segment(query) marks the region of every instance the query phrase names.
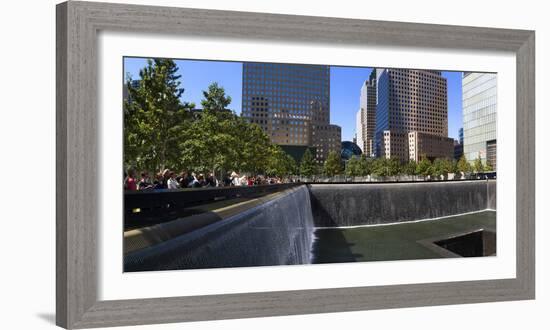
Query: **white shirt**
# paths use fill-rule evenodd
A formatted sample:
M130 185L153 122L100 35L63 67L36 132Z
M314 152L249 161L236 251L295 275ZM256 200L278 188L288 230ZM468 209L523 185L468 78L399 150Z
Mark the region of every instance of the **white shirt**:
M178 182L174 179L173 178L169 178L167 183L168 189L176 189L180 188Z

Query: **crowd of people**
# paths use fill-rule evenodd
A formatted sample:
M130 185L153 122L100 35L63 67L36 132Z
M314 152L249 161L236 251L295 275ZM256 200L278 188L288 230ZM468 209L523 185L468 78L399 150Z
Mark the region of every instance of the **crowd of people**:
M138 179L135 169L129 169L124 175L124 190L143 190L166 189L196 188L213 187L240 186L247 186L284 183L282 179L278 177L271 177L260 175L241 175L235 172L228 173L219 181L213 173L203 174L190 171L183 171L178 174L170 169L166 169L158 173L152 179L147 171L142 171Z

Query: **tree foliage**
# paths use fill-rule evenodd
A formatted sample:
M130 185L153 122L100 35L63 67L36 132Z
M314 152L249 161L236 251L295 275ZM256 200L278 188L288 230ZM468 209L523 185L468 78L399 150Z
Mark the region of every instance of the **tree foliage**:
M399 159L393 157L389 158L381 157L383 158L378 158L374 160L372 173L378 176L385 177L398 175L400 172L400 163Z
M270 155L267 166L266 174L276 176L280 176L282 177L295 174L296 172L296 163L294 159L280 148L279 146L275 145L271 145L269 151Z
M126 85L128 89L128 99L124 104L124 141L125 165L148 169L161 169L179 165L178 142L185 138L186 127L189 123L189 110L194 105L182 103L180 98L184 91L180 86L180 77L177 73L178 69L174 61L166 59L147 60L147 64L139 73L139 85L134 87L131 78L127 78Z
M457 170L465 174L468 173L470 173L472 170L470 163L468 162L463 154L460 158L457 164Z
M365 154L361 154L359 158L358 169L358 175L361 176L367 176L371 174L373 165L372 167L373 162L372 158L367 158Z
M202 92L204 98L201 102L202 107L204 112L221 112L225 111L232 100L231 97L226 95L223 87L219 86L216 81L208 86L207 90Z
M180 142L181 156L181 162L191 169L215 171L228 170L243 171L256 174L266 172L271 165L271 169L281 171L281 150L274 149L268 137L258 125L248 123L244 118L227 111L205 111L189 127L186 139ZM270 159L273 157L280 157L277 159Z
M300 162L300 175L306 177L310 177L315 174L316 174L316 163L314 158L309 149L307 147L304 153Z
M337 175L342 173L342 169L341 165L340 156L337 152L333 151L330 151L325 162L324 167L324 174L328 176L332 176Z
M353 156L346 162L345 167L345 175L348 176L352 177L359 176L360 174L360 159L357 157Z
M442 175L444 179L447 179L449 173L454 173L454 167L452 161L446 158L439 158L435 159L431 167L430 175L439 179Z
M432 164L431 164L430 160L425 157L423 157L417 165L416 170L416 174L418 175L427 176L431 174L432 168L431 169Z
M267 136L259 126L249 123L243 118L226 109L232 98L226 95L223 87L213 82L203 94L204 98L201 103L205 111L194 117L189 113L194 105L180 101L184 89L179 88L181 78L177 73L178 68L172 60L156 59L148 61L146 67L140 71L139 85L135 87L130 78L127 82L129 96L124 105L125 130L124 134L125 150L125 165L150 170L161 170L165 168L184 169L192 169L200 171L217 171L226 170L243 171L251 173L264 173L269 170L280 175L287 175L294 172L293 161L281 150L274 147Z
M409 160L409 161L403 164L402 167L401 172L407 175L409 175L411 176L416 174L417 163L413 160Z
M478 157L474 162L473 168L475 173L479 173L483 172L484 168L483 163L480 156L478 156Z

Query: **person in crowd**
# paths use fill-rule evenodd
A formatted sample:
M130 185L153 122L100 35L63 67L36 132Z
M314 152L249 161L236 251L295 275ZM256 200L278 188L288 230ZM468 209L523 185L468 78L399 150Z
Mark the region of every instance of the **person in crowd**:
M193 179L189 185L189 187L194 188L199 188L204 186L205 184L204 176L201 174L199 174L193 173Z
M253 186L255 181L255 178L253 177L249 177L247 181L247 186Z
M164 187L163 184L163 177L162 172L158 172L155 176L155 180L153 182L153 189L166 189L165 185Z
M124 189L127 190L137 190L137 185L135 175L135 170L132 168L131 167L128 171L126 178L125 176L124 185Z
M188 171L185 170L180 173L180 174L176 179L178 183L181 188L185 188L189 186L189 185L192 180L192 178Z
M179 175L176 176L176 180L180 186L181 187L183 187L182 182L182 180L185 176L185 171L181 171Z
M218 186L218 181L216 177L215 178L214 173L211 173L207 176L206 181L206 186L209 187L214 187Z
M202 187L206 187L207 185L207 184L204 174L200 173L202 174L199 174L198 178L197 178L199 182L201 188Z
M147 171L143 171L141 174L141 178L138 184L137 185L137 189L140 190L149 190L154 188L154 185L150 182L150 178L148 173Z
M239 186L247 186L248 182L248 177L246 175L242 175L244 176L240 177L239 182Z
M241 186L241 179L239 174L233 171L231 175L232 183L231 185L234 186Z
M232 178L229 173L226 173L226 174L223 179L222 182L223 182L223 186L231 186L232 184Z
M180 187L176 179L176 175L175 172L171 171L169 171L169 174L167 184L168 189L179 189Z
M187 187L190 188L196 187L198 184L197 176L194 172L192 173L191 174L190 179Z
M202 174L198 174L197 176L195 173L193 181L191 182L190 186L194 188L199 188L203 186L204 184L204 178Z

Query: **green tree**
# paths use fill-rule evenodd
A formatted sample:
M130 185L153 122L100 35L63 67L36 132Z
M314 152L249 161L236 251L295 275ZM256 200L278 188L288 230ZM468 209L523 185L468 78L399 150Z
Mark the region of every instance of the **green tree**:
M474 162L474 167L473 165L474 171L475 173L479 173L483 172L484 168L483 163L480 156L478 156L478 157Z
M416 174L418 175L427 176L431 174L432 169L432 165L429 159L425 157L423 157L417 165L416 170Z
M469 173L472 171L470 163L468 162L463 154L460 158L457 164L457 170L460 172L465 173L463 174Z
M372 159L368 158L367 158L365 154L361 154L358 165L358 175L361 176L366 176L371 174L372 172Z
M337 152L333 151L331 151L328 155L324 165L324 174L328 176L334 176L342 173L341 163L340 160L340 156Z
M124 103L124 161L126 166L131 165L144 169L156 170L179 165L178 142L185 138L185 129L188 124L189 110L195 105L187 103L183 103L179 100L185 90L179 86L181 76L177 74L178 69L174 61L167 59L149 59L146 65L139 73L139 86L134 86L131 77L127 77L126 85L128 90L128 98Z
M203 112L198 119L192 122L187 131L186 138L180 142L181 153L180 154L182 162L188 167L201 171L210 171L215 172L222 169L228 169L239 170L235 165L238 154L239 141L237 136L234 135L235 127L235 123L230 120L220 120L215 114L207 112Z
M354 177L360 175L360 171L359 164L360 166L360 161L358 157L353 157L353 156L346 162L345 167L345 175L347 176Z
M224 88L213 82L203 94L204 98L201 102L204 109L199 118L192 123L188 130L187 137L181 144L181 157L183 162L197 169L213 171L232 170L249 172L254 174L263 173L269 170L281 172L286 172L281 163L283 155L273 149L268 136L258 125L250 123L245 119L226 109L231 101L231 97L226 95Z
M204 112L223 112L232 101L231 97L226 95L223 87L219 86L217 82L209 84L207 91L203 91L203 99L201 103Z
M381 177L398 175L400 171L400 163L399 159L393 157L389 158L382 157L376 159L373 164L373 168L372 173L378 176L383 176Z
M413 160L409 160L411 161L404 163L401 169L401 172L407 175L411 175L411 176L416 174L417 163Z
M310 177L315 174L316 174L316 163L308 147L305 151L300 162L300 175L301 175L305 177Z
M271 144L268 137L258 125L248 123L245 119L230 112L205 111L189 127L186 139L181 142L181 154L182 162L188 166L203 171L216 171L227 170L244 171L256 174L265 172L270 167L270 157L274 156L270 152Z
M235 136L236 140L233 149L235 150L237 156L235 166L239 170L256 174L265 172L269 163L270 153L269 151L271 144L269 137L263 130L261 127L253 123L248 123L246 119L238 116L233 116L233 121L237 123L233 127L232 135Z
M282 177L294 174L296 171L296 164L294 159L280 148L279 146L275 145L271 145L269 152L270 152L270 156L268 162L268 166L266 172L266 174L274 176L282 176Z
M455 172L456 164L457 163L453 160L455 159L444 158L443 161L442 165L445 177L446 178L448 178L448 174L453 173Z
M453 164L449 159L445 158L436 158L433 163L431 167L431 172L430 174L435 177L439 178L442 176L446 179L448 178L448 174L453 172Z

